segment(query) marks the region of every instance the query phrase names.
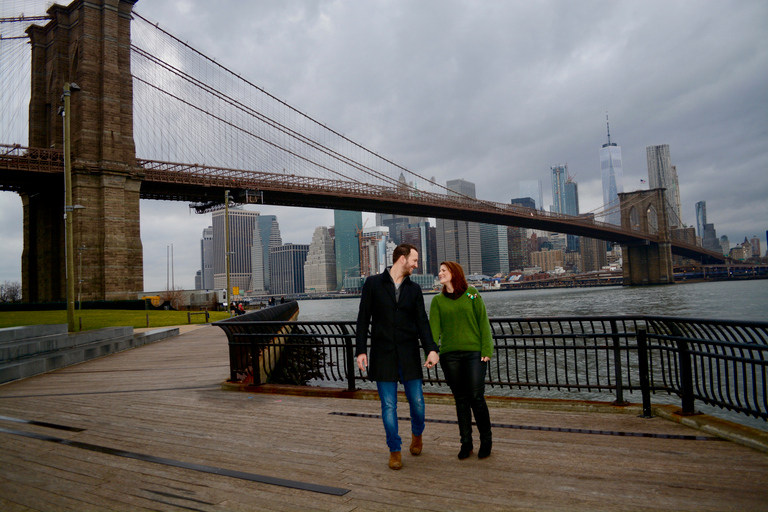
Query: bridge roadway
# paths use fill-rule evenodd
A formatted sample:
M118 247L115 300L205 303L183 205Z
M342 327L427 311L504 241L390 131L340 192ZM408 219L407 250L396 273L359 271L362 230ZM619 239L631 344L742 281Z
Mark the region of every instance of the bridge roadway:
M197 203L200 211L223 204L225 190L229 190L236 201L275 205L392 213L522 227L588 237L631 245L658 242L656 235L579 217L542 211L509 204L481 200L458 195L448 195L422 191L407 187L381 186L358 181L309 177L290 174L230 169L193 164L173 163L138 159L141 170L136 172L142 176L141 197L147 199L173 200ZM56 150L25 148L18 145L0 145L0 190L33 190L39 183L41 173L50 175L63 173L62 152ZM673 240L670 245L673 254L712 263L724 261L723 255L700 247Z
M362 400L259 392L224 391L221 384L228 376L227 338L218 327L185 328L180 336L6 385L0 386L0 509L8 511L108 510L287 511L399 511L414 510L521 511L546 510L569 511L759 511L768 503L768 454L661 418L641 419L638 406L622 409L595 403L490 401L495 431L491 458L457 461L458 441L454 407L443 397L428 395L424 453L417 457L406 454L402 471L389 470L378 401L370 392L357 392ZM404 403L399 416L408 416Z

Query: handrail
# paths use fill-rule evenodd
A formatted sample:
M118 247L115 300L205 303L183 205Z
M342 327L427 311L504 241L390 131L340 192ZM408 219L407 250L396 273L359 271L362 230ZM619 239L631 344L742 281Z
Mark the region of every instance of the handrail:
M628 316L619 315L516 318L491 318L495 355L489 363L486 386L547 391L550 397L563 392L609 392L615 395L615 405L625 404L624 393L641 392L645 415L650 413L650 394L660 392L680 396L682 414L693 414L695 401L768 420L768 399L766 371L768 364L768 322L723 321L640 315ZM354 359L355 321L244 321L238 317L214 323L231 329L230 351L249 350L249 362L255 353L266 354L280 346L283 355L299 350L315 358L310 380L315 383L346 381L348 391L354 391L358 382L369 380L357 369ZM446 383L439 367L425 371L424 384L439 386ZM231 372L233 382L248 371L241 357Z

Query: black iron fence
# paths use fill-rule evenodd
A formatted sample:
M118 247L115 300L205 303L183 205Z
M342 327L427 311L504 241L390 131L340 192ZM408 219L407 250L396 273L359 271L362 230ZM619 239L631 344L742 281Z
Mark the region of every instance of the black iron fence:
M641 393L645 414L650 415L651 393L666 393L680 397L683 414L693 414L696 401L768 420L768 400L766 372L768 361L768 322L715 321L656 316L575 316L571 317L491 318L495 346L487 377L487 387L548 391L550 396L562 396L562 392L610 393L618 404L625 403L625 393ZM259 383L279 381L297 384L345 382L347 389L353 390L368 378L357 369L354 355L355 323L334 321L290 322L280 318L257 320L243 316L214 323L228 331L232 380ZM424 370L425 384L444 385L445 381L439 368Z

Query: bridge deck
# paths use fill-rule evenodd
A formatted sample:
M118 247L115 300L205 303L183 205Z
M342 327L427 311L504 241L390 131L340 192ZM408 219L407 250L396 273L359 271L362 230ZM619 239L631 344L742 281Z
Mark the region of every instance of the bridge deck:
M490 459L457 461L457 427L454 423L427 423L424 454L416 458L405 453L402 471L389 470L380 419L331 413L379 414L378 401L221 391L221 382L229 376L226 339L219 328L203 327L161 342L0 387L0 510L315 510L338 511L417 510L764 510L768 499L768 455L724 440L668 438L671 436L707 436L666 419L642 419L630 414L584 413L492 407L492 421L507 426L494 429L494 450ZM264 483L260 475L350 491L337 495ZM639 437L546 430L520 430L510 426L534 426L667 435L663 437ZM454 421L453 406L429 403L428 419ZM44 422L52 425L12 422L9 418ZM60 427L77 427L83 431L67 431ZM407 416L407 407L400 408L400 416Z

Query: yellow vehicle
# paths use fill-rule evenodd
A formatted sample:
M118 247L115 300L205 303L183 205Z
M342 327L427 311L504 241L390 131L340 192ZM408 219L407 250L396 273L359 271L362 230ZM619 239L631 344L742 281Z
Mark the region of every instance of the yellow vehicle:
M143 296L142 299L143 300L149 299L151 301L151 305L154 307L159 307L161 303L160 296Z

